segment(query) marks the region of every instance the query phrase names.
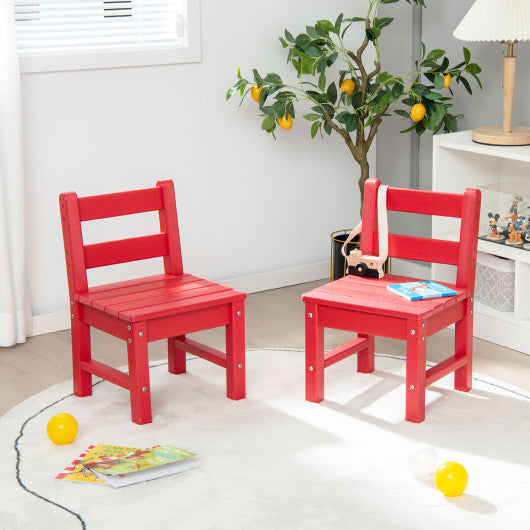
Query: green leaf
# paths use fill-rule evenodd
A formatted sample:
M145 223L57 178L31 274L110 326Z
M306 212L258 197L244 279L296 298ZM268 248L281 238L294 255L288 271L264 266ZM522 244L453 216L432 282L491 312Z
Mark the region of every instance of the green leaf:
M349 114L347 118L346 125L346 131L348 132L352 132L356 130L359 124L359 118L357 114Z
M269 133L273 131L274 130L276 126L276 122L274 116L267 116L263 121L261 126L263 130L265 130Z
M465 47L463 47L463 53L466 66L469 62L471 58L471 54L469 50Z
M328 86L327 93L329 98L332 103L335 104L337 99L337 95L338 95L336 86L334 82L333 82Z
M359 108L362 104L362 99L363 95L360 91L356 91L351 97L351 105L355 108Z
M229 100L233 94L239 87L239 83L240 85L239 81L238 83L228 89L226 96L226 100Z
M308 36L314 39L317 39L321 37L320 33L314 28L316 27L306 26L306 32Z
M326 80L326 78L324 74L322 74L319 76L318 85L321 90L325 90Z
M401 83L397 82L393 85L392 89L391 94L392 92L392 97L396 100L400 98L403 93L404 89L404 87Z
M312 40L311 39L308 35L304 34L299 34L295 39L295 44L300 47L310 42Z
M253 69L253 72L254 80L258 86L264 85L263 84L263 80L262 78L256 69ZM280 81L281 83L281 80Z
M415 84L411 87L411 91L418 96L423 96L430 92L430 89L424 85L420 84Z
M304 54L305 52L309 57L318 58L322 56L321 50L317 47L313 45L307 45L303 47Z
M316 135L321 125L321 122L317 121L318 122L314 122L311 127L311 138L314 138Z
M474 77L478 84L481 89L483 88L482 84L479 78L474 74L471 75Z
M439 49L434 49L436 50L432 50L427 56L426 60L436 60L443 56L445 54L445 50Z
M472 90L468 81L464 77L460 76L461 77L457 78L457 82L459 80L464 86L469 94L472 94Z
M270 73L265 76L264 80L267 84L271 84L275 85L282 84L282 80L280 76L278 74L274 73Z
M285 103L278 101L277 100L272 107L274 112L274 117L278 119L282 117L286 112L286 107Z
M330 32L337 33L337 30L336 30L334 25L328 20L321 20L317 21L317 27L322 31L326 33L326 34Z
M351 25L352 24L348 24L344 29L342 32L341 37L342 38L344 38L345 33L347 32Z
M277 101L283 101L283 102L291 100L295 98L295 94L293 92L287 91L283 91L278 93L275 97Z
M412 127L400 132L407 132L411 130L415 130L416 134L420 136L424 133L426 129L424 125L422 119L422 121L415 123Z
M441 89L443 88L444 80L444 76L442 75L437 75L434 80L434 87L437 89Z
M343 19L343 15L342 13L337 17L334 27L335 25L335 29L337 33L342 24Z
M452 115L450 114L446 114L443 119L445 126L448 131L456 131L457 129L457 122L456 118Z
M380 19L376 18L374 20L374 24L380 28L382 28L387 26L395 19L388 17L384 17Z
M415 124L405 129L400 131L400 133L406 133L416 128L417 124L415 122Z
M465 70L469 73L473 75L477 74L481 72L481 69L479 65L475 63L471 63L466 66Z
M332 65L336 60L338 57L338 52L334 52L328 57L327 61L327 65L328 67Z
M324 121L323 127L325 131L328 135L331 135L332 130L330 124L326 121L325 123Z
M283 48L285 48L289 46L289 44L281 37L279 37L279 39L281 43Z
M437 100L442 98L443 97L442 94L440 94L436 92L431 92L423 96L427 99L432 100Z
M447 110L444 104L440 103L435 103L432 111L435 115L437 121L441 121L445 115L447 111Z
M410 114L406 111L402 109L396 109L398 110L394 110L394 113L398 115L408 119L410 118Z
M238 78L238 79L242 79L240 71L240 66L238 66L237 72L236 74Z
M274 110L273 106L264 106L260 108L264 114L269 116L273 116L274 118Z
M265 103L268 96L271 92L269 88L265 87L260 91L259 97L259 101L258 102L260 109L262 109Z
M373 27L365 30L366 36L367 37L369 41L375 41L379 37L381 33L381 29L377 27Z
M306 120L310 121L314 121L320 119L321 115L316 113L309 113L303 116Z

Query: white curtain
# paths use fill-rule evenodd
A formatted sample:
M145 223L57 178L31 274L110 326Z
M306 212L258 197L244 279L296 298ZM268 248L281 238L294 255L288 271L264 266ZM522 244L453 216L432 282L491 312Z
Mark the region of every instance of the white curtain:
M31 312L26 290L25 235L24 184L22 130L20 84L20 76L17 56L13 0L0 0L0 346L11 346L17 343L24 342L31 331Z

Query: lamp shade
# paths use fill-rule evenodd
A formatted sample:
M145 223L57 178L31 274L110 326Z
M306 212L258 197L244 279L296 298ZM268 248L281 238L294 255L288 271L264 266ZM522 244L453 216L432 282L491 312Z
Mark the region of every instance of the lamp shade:
M453 33L454 37L466 41L503 41L530 40L530 0L476 0Z

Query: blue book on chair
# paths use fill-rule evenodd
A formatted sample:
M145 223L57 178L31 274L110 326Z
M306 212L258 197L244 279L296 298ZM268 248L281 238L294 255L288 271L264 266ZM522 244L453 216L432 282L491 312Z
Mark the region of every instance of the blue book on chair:
M451 296L457 294L455 290L451 289L433 281L419 281L415 282L411 282L387 285L387 289L394 293L399 295L409 300L418 300L432 298Z

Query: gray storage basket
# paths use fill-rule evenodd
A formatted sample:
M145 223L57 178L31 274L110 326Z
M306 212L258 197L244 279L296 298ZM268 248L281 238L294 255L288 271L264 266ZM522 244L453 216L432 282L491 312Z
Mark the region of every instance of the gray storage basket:
M478 252L477 257L476 279L475 290L475 297L477 301L501 311L510 312L514 310L515 268L515 261L488 254L482 252Z

